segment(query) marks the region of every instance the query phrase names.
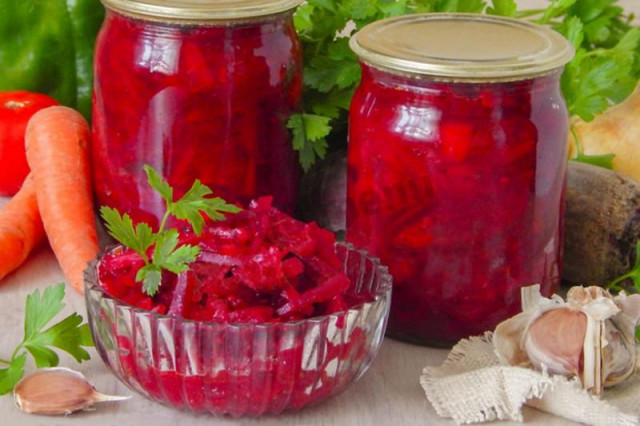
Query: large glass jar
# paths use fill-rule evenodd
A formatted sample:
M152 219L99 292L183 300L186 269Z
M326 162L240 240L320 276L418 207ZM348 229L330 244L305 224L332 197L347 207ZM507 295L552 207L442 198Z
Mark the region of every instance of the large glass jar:
M568 116L559 88L561 69L572 56L573 49L559 34L532 24L509 19L475 15L435 14L394 18L372 24L355 35L350 44L362 61L363 78L351 104L348 159L347 240L381 258L395 278L388 331L391 336L423 344L449 345L465 337L493 329L498 322L520 311L520 287L540 283L545 296L556 289L560 278Z
M211 187L215 194L229 201L245 203L259 195L272 195L275 206L291 214L296 203L299 167L286 124L289 117L299 109L302 89L300 45L292 22L292 12L301 0L229 0L222 2L198 0L183 2L176 0L103 0L108 12L97 41L95 60L92 157L95 188L98 203L115 207L130 214L134 220L155 224L165 211L160 197L148 187L142 165L149 164L162 174L175 189L174 197L182 196L196 179Z

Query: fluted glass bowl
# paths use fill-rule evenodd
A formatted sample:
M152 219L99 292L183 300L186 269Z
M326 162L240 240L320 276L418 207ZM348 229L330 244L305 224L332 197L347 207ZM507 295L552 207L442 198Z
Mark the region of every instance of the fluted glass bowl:
M252 416L298 409L321 401L337 393L362 376L376 355L382 342L389 310L392 280L385 267L375 258L344 243L336 243L335 249L351 282L350 292L368 297L371 301L357 305L345 311L304 320L265 324L215 323L179 319L142 310L115 299L103 290L96 277L97 260L86 271L85 284L88 318L96 348L106 365L130 388L151 399L177 408L235 416Z

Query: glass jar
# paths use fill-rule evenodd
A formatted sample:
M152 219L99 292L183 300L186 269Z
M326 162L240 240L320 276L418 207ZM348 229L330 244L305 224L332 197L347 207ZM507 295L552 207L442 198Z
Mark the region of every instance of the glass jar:
M102 0L108 11L97 41L95 59L92 160L96 196L99 204L111 206L130 214L135 221L143 221L155 225L164 212L164 202L147 184L142 165L149 164L162 174L174 188L176 198L182 196L196 179L211 187L215 194L231 202L245 203L259 195L272 195L275 206L290 214L295 208L300 167L286 125L288 118L299 110L302 89L300 44L293 26L292 13L301 0L228 0L221 2L194 0L185 3L178 0Z
M381 258L395 278L388 332L394 337L423 344L448 346L467 336L481 334L520 310L520 288L539 282L546 296L555 290L560 280L563 208L567 151L568 113L559 89L560 71L573 54L573 48L558 33L526 22L489 16L457 14L431 14L393 18L371 24L352 37L351 47L360 57L364 76L351 104L348 156L347 240Z

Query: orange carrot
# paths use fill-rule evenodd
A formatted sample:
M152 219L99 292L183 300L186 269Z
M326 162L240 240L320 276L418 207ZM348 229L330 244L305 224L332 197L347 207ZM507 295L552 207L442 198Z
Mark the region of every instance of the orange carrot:
M36 196L45 230L52 248L67 280L78 292L84 293L83 274L88 262L95 258L99 250L93 204L88 152L90 133L89 126L79 112L66 107L54 106L39 111L31 118L27 126L25 139L27 159L36 184Z
M36 200L35 184L32 175L28 175L21 188L14 196L0 211L0 281L24 262L33 248L43 241L45 235Z

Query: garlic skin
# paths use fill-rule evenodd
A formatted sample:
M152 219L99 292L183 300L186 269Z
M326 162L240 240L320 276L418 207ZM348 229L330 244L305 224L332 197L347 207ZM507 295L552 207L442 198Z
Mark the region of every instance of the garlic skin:
M129 396L112 396L99 393L85 378L81 373L65 368L46 368L34 372L24 377L14 388L14 398L17 406L22 410L28 413L50 415L67 415L79 410L86 409L97 402L127 400Z
M522 288L522 312L498 325L493 333L493 345L498 356L503 363L516 366L529 367L569 377L578 377L583 387L593 394L600 395L604 388L619 383L634 373L637 360L635 328L640 318L640 294L629 296L622 294L614 297L601 287L573 287L569 290L566 302L557 295L545 299L541 294L539 285Z

